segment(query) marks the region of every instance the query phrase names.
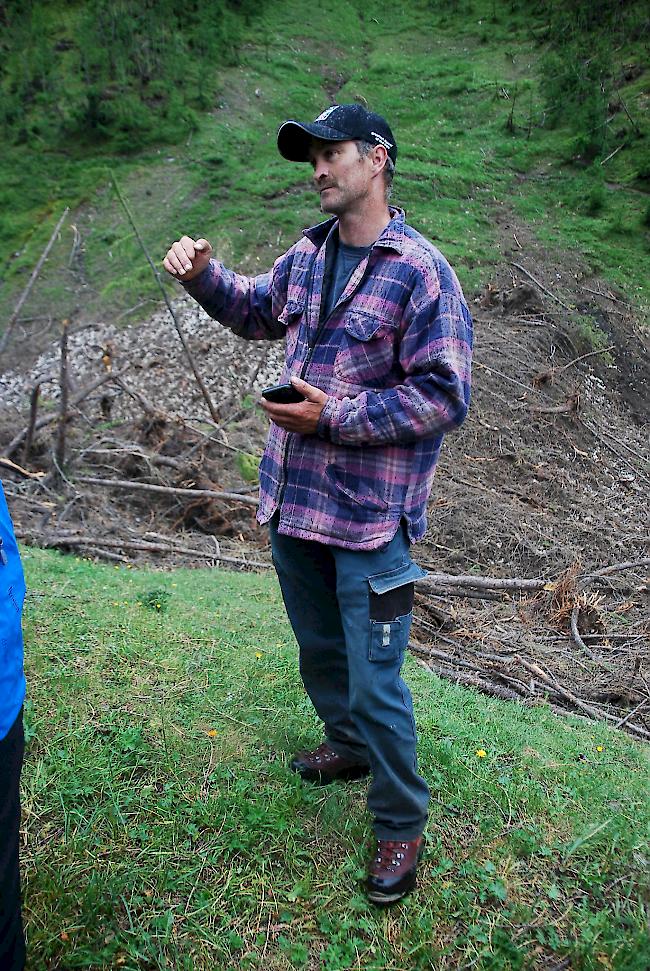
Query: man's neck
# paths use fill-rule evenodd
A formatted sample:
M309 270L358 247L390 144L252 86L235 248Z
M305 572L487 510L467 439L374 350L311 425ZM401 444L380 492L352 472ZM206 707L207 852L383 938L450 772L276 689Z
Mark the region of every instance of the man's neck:
M391 220L391 215L387 205L374 212L350 212L342 214L339 218L339 239L345 245L359 247L370 246L376 241Z

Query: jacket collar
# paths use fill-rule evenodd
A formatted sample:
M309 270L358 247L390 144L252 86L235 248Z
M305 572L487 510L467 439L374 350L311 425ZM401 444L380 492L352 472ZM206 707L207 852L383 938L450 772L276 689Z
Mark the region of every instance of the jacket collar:
M391 220L374 243L372 248L379 247L393 250L401 255L403 251L405 215L404 210L394 207L389 207ZM305 230L302 233L319 249L337 224L338 220L335 216Z

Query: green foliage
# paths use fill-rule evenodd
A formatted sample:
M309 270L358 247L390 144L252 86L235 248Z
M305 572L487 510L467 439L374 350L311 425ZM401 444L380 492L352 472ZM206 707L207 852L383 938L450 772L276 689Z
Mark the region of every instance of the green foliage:
M5 20L0 63L0 129L5 139L16 144L59 146L72 136L93 144L99 142L117 151L134 151L151 142L180 140L197 127L197 111L210 109L215 101L218 69L236 62L244 15L253 9L252 0L211 0L208 8L198 0L188 0L180 7L171 0L91 0L71 6L11 0L4 7Z
M259 456L245 452L239 452L236 457L238 469L245 482L257 482L258 478L258 468L260 459Z
M617 88L617 61L615 50L627 44L647 22L647 9L640 0L625 4L617 0L576 0L568 5L564 0L547 0L540 5L548 20L546 39L548 46L541 62L541 90L545 100L548 125L561 125L570 129L574 136L571 149L573 155L589 160L601 155L608 141L610 101Z

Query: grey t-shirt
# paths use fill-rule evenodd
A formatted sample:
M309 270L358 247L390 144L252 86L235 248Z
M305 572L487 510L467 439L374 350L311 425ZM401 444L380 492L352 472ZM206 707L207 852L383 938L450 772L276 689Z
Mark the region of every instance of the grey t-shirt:
M335 305L348 283L355 269L370 251L372 246L359 247L346 245L337 240L337 248L332 269L330 281L324 293L325 317L329 317Z

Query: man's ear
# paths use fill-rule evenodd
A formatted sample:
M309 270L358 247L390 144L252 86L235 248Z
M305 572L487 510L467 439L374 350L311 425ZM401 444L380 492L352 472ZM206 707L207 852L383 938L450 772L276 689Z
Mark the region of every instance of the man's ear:
M373 150L372 158L373 166L373 175L377 175L383 171L388 156L386 148L382 145L376 145Z

